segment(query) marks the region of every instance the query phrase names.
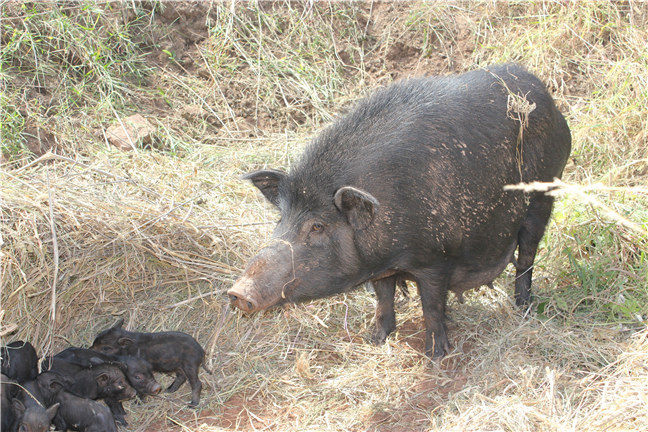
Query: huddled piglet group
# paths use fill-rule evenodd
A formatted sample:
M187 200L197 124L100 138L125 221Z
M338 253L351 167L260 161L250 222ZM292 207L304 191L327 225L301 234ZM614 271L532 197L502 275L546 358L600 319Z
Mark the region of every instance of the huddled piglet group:
M195 407L199 403L202 384L198 377L198 369L203 363L205 353L199 343L190 335L180 332L161 332L151 333L133 332L123 329L123 319L98 335L90 348L70 347L53 356L43 358L39 372L37 352L29 342L15 341L1 348L2 365L1 386L1 431L23 431L46 432L53 423L57 430L71 430L93 432L111 432L117 430L117 424L127 425L122 402L138 397L143 401L147 395L157 395L162 389L152 372L175 373L175 380L166 390L173 393L188 379L192 392L190 406Z

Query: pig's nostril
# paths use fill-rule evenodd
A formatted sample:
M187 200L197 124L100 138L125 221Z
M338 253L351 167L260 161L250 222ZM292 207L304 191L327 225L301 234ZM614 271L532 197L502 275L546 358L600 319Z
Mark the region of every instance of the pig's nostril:
M245 291L241 292L234 288L227 292L232 307L240 309L247 313L252 312L258 307L253 297L246 292Z

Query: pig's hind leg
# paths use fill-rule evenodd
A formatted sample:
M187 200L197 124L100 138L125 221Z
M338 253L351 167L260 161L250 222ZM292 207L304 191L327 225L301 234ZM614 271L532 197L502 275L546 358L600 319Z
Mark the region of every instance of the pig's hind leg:
M426 328L425 350L427 356L436 359L441 358L450 351L450 346L447 335L447 330L445 321L446 315L446 302L450 276L450 271L444 266L443 268L420 271L414 274L420 296Z
M121 402L111 399L105 399L104 401L109 408L114 417L116 423L125 426L129 426L125 418L126 412Z
M525 219L518 233L518 255L516 265L515 293L514 297L517 306L528 307L531 301L531 286L533 266L539 242L542 238L552 210L553 198L537 192L531 199Z
M181 385L184 384L187 379L187 377L182 369L178 369L176 372L176 377L172 383L166 390L167 391L165 392L172 393L178 390Z
M202 388L202 384L198 377L198 371L201 363L195 364L186 365L183 370L188 380L192 390L192 397L189 406L194 407L198 405L200 400L200 396Z
M373 332L371 338L372 343L379 345L384 343L389 334L396 329L394 305L394 301L396 282L396 277L392 276L374 281L371 283L376 294L377 300L377 304L375 314L375 320Z

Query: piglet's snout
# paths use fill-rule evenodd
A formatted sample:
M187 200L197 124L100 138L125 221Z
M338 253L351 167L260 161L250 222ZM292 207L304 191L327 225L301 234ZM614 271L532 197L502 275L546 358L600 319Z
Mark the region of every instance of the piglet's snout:
M152 385L150 389L150 393L153 395L156 395L160 393L162 389L161 385L160 384L156 382L156 383Z

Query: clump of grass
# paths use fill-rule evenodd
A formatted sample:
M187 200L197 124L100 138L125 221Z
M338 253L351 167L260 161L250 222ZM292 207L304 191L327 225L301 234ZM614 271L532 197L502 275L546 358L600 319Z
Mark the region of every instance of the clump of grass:
M2 142L0 150L0 154L7 155L11 155L15 158L21 158L25 157L24 153L26 149L24 145L21 133L24 128L25 119L23 117L6 94L0 95L0 136L2 136Z
M44 334L65 334L74 328L79 315L119 313L120 307L107 307L116 297L133 296L159 285L176 285L180 279L186 295L192 297L197 291L188 284L190 280L208 293L215 274L232 274L233 268L222 260L222 246L217 230L209 234L199 230L184 218L187 211L199 211L200 207L195 204L202 194L188 185L172 194L164 196L145 181L139 181L118 170L102 167L107 161L100 163L47 154L38 160L30 169L11 173L2 171L2 246L12 254L3 256L3 307L13 306L4 319L10 322L19 322L31 339L42 340ZM168 232L158 227L177 226ZM137 165L137 160L130 159L130 167ZM157 281L164 273L164 282ZM56 320L51 311L58 311Z
M353 64L346 65L338 58L344 49L359 50L362 46L362 29L358 22L358 13L364 6L344 5L338 8L332 8L327 4L304 5L288 2L249 4L232 9L224 3L216 5L209 43L202 49L211 78L230 93L230 97L241 98L243 103L237 113L262 128L269 123L276 127L303 125L305 121L329 121L332 107L355 83L347 78L347 68L358 68ZM355 53L346 53L350 60Z
M8 159L19 159L21 151L27 151L22 134L27 122L52 130L71 151L84 147L63 138L75 128L74 137L80 138L78 124L70 124L69 118L78 120L85 113L91 113L85 118L87 127L95 127L113 115L116 106L120 108L131 95L132 83L140 83L145 78L148 68L134 42L132 34L137 32L138 20L123 22L121 14L110 7L102 7L92 1L73 6L66 6L53 2L28 3L24 2L4 2L3 7L1 68L3 76L12 78L7 83L7 97L9 101L3 110L3 124L8 124L4 135L2 152ZM52 118L69 119L63 122L51 122Z

